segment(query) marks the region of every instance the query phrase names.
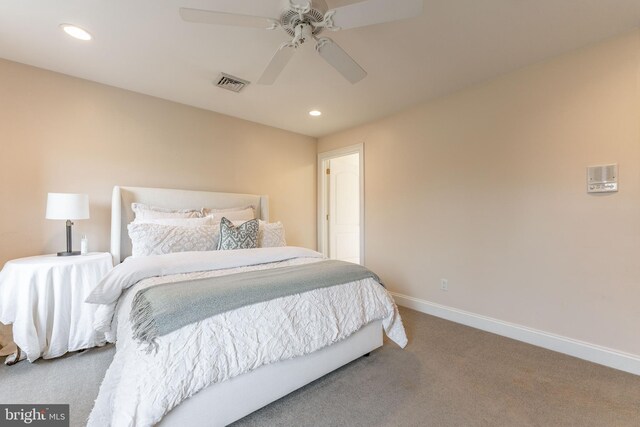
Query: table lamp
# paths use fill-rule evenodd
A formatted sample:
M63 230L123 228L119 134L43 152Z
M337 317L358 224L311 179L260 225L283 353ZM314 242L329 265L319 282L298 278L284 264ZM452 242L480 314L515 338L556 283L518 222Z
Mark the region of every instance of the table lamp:
M80 255L79 251L72 251L72 220L78 220L89 219L89 204L88 195L84 194L56 193L48 193L46 215L46 219L66 220L66 252L58 252L57 256L65 256Z

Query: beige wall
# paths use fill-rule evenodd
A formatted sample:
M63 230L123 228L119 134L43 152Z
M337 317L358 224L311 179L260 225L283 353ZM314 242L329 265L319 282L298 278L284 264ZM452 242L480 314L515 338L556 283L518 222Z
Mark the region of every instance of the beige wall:
M75 227L75 248L79 249L79 238L82 233L88 234L90 251L108 251L111 191L114 185L161 187L266 194L270 196L271 220L280 220L285 224L288 241L292 244L315 248L315 173L316 139L127 91L11 62L0 59L0 267L7 259L65 250L64 222L44 219L47 192L77 192L90 194L91 220L77 222ZM205 87L213 97L216 89Z
M640 186L640 32L636 32L514 73L376 122L320 139L319 151L365 142L366 264L381 275L392 291L511 322L640 355ZM620 163L620 191L616 194L590 195L585 192L586 165ZM449 279L449 292L438 290L441 277Z

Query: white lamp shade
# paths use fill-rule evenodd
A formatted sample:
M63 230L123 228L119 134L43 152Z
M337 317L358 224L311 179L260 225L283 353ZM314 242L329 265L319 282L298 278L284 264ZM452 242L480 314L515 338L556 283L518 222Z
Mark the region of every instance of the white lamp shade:
M75 220L90 219L88 194L53 193L48 193L46 215L46 219L67 220Z

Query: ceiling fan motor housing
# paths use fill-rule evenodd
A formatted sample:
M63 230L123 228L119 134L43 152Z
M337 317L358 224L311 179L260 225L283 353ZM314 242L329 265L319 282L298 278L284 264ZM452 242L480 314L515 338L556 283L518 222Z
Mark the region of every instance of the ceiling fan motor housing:
M284 30L292 37L296 37L296 27L304 23L308 24L315 23L319 23L323 22L325 13L328 11L327 3L323 0L314 0L310 1L310 10L302 15L302 20L299 12L295 10L292 6L304 6L309 1L301 0L290 0L286 2L285 8L281 14L279 23ZM322 27L312 26L312 35L318 35L325 29Z

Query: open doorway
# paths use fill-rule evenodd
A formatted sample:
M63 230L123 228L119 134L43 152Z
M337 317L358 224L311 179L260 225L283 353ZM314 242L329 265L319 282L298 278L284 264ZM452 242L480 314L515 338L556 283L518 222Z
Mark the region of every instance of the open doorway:
M364 264L364 189L363 144L357 145L318 154L318 250L331 259L341 260L360 264Z

